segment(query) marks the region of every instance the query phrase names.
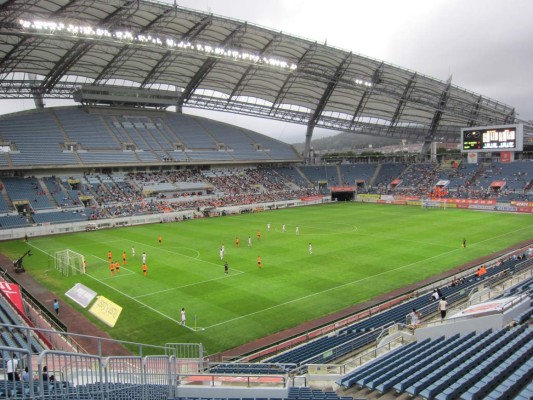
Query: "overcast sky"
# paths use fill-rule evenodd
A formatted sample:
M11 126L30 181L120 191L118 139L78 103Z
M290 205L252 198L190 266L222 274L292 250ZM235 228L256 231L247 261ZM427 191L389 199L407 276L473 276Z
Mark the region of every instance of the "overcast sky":
M446 80L452 75L453 84L515 107L520 119L533 120L533 0L301 0L177 0L178 5L248 22L321 42L326 41L330 45L398 65L441 80ZM304 140L305 126L256 119L242 116L196 110L186 111L246 127L288 142L300 142ZM21 108L33 108L33 101L26 100ZM323 131L315 129L315 137L323 136Z

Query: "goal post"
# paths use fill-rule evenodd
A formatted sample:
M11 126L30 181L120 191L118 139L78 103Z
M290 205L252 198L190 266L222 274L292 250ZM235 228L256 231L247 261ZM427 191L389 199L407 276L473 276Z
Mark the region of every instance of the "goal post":
M55 264L56 268L63 276L67 277L71 275L75 275L79 274L84 273L84 256L80 254L69 249L58 251L55 254Z

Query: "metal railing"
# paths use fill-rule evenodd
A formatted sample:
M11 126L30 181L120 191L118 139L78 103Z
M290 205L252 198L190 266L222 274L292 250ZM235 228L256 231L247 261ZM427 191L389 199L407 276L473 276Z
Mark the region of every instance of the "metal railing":
M182 367L194 365L198 368L201 364L199 359L177 359L173 355L109 357L50 350L46 350L36 356L31 354L28 350L10 347L0 347L0 352L4 358L3 370L0 367L0 399L42 400L90 398L96 400L118 398L132 398L146 400L164 400L175 397L177 385L184 380L184 375ZM284 386L286 381L284 376L274 382L280 386ZM255 378L250 376L245 378L252 387Z

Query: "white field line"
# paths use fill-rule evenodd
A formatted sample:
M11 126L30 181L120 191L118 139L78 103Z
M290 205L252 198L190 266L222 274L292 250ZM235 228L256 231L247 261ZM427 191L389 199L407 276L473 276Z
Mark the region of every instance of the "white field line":
M227 275L226 275L219 277L198 282L193 283L175 287L162 290L148 293L133 297L136 298L140 298L159 294L188 287L199 285L210 282L228 278L237 276L243 274L243 272L238 272L237 274Z
M167 315L148 305L142 302L127 294L116 288L89 274L85 274L87 276L112 290L113 290L127 298L141 305L142 306L147 308L157 314L177 324L181 324L181 322ZM45 251L41 249L30 243L27 243L32 247L41 252L45 254L50 254ZM183 326L189 330L193 330L193 328L187 326Z
M174 251L169 250L158 246L148 245L144 243L126 239L123 240L126 241L148 247L154 248L173 254L179 255L179 256L195 260L200 262L203 263L215 266L218 268L224 267L219 264L214 263L210 261L203 260L199 258L190 256ZM239 274L243 274L245 272L234 268L230 268L230 269L239 273ZM190 250L194 250L195 251L200 255L200 253L195 249L186 247L182 247L182 248L186 248Z
M352 281L298 298L250 313L211 325L204 328L207 329L227 324L250 316L259 314L263 312L278 308L289 304L294 303L325 293L329 292L348 286L355 284L406 268L412 267L420 263L449 254L459 250L464 250L461 248L457 248L444 253L440 253L436 255L423 260L421 260L373 275ZM143 305L155 312L179 324L179 322L130 296L102 282L106 286ZM508 235L525 229L529 229L529 227L525 227L509 232L503 233L479 242L473 243L469 245L470 247ZM207 261L199 260L200 261L220 267L217 264ZM36 247L30 244L31 246L44 253L48 254L47 252ZM143 243L129 240L128 241L144 245ZM181 255L180 253L176 253L168 250L164 250L172 253ZM197 259L193 257L183 255L184 257ZM90 276L93 280L100 281L96 278ZM157 246L147 245L149 247L155 248ZM186 326L187 329L193 330L193 329Z
M208 326L204 327L207 329L223 325L251 316L255 315L293 303L308 299L318 295L336 290L348 286L359 283L393 272L406 268L413 267L420 263L425 263L430 260L458 251L463 250L461 247L444 253L440 253L437 255L421 260L373 275L369 276L349 282L301 297L260 310L237 317ZM480 244L484 242L492 240L526 229L528 229L524 227L511 232L507 232L503 234L492 237L480 242L475 243Z

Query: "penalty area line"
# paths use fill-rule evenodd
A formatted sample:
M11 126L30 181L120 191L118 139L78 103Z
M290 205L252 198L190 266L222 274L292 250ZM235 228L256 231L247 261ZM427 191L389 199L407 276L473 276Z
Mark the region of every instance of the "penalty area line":
M142 302L116 288L89 274L85 274L85 275L99 283L118 293L144 307L157 314L177 324L181 325L181 321L179 321ZM33 245L30 245L37 250L45 254L49 254L47 252ZM192 331L194 330L191 327L183 326Z

